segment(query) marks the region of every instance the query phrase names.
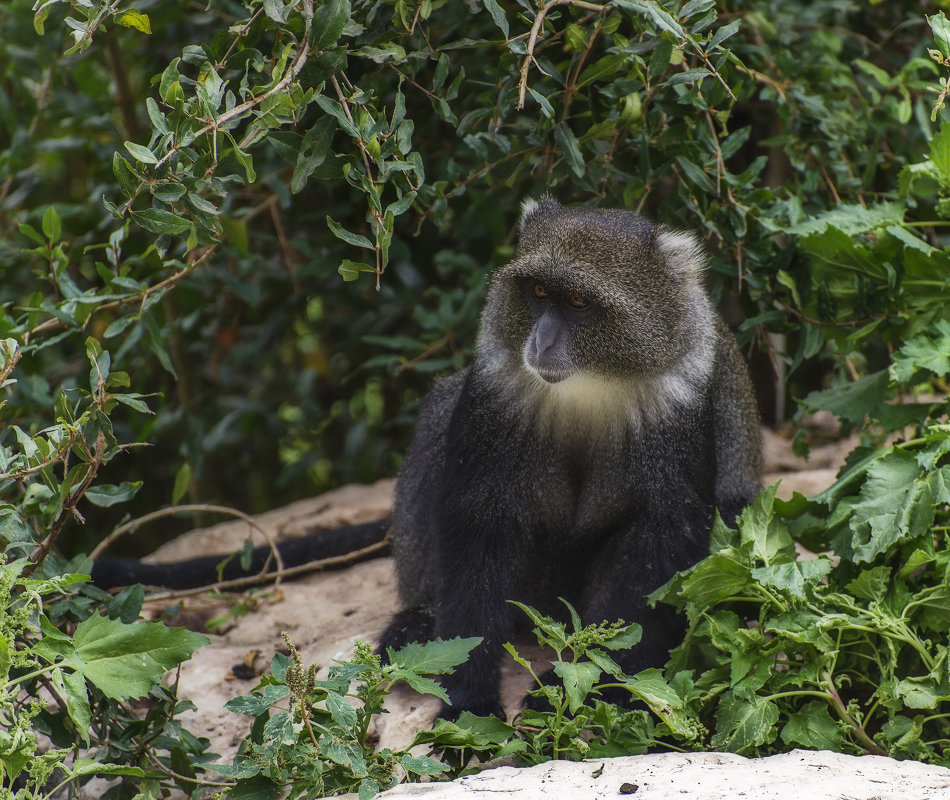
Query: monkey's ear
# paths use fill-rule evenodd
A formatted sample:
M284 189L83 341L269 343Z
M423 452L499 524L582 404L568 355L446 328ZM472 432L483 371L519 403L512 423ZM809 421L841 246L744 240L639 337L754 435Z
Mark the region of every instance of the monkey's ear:
M692 282L700 282L706 265L706 255L697 235L691 232L673 230L665 225L660 225L657 230L656 239L656 246L664 261L673 273Z
M553 211L560 208L558 201L549 195L543 195L540 199L528 198L522 201L521 207L522 211L519 224L519 232L523 233L530 220L546 211Z

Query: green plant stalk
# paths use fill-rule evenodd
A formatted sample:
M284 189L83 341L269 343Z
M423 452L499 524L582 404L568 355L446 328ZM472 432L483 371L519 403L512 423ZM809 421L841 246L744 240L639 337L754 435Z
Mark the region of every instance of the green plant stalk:
M870 738L859 723L852 718L834 685L832 676L830 672L825 672L823 678L828 689L828 696L833 707L841 720L850 726L856 738L868 752L877 755L887 756L889 754Z

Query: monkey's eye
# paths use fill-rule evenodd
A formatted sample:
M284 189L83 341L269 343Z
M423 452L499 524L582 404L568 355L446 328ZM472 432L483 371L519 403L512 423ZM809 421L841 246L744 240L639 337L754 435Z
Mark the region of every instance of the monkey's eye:
M586 298L577 292L572 292L567 297L568 304L573 308L577 310L582 310L587 308L590 304Z
M542 283L539 282L534 284L533 289L534 294L537 298L542 299L547 298L548 294L546 288Z

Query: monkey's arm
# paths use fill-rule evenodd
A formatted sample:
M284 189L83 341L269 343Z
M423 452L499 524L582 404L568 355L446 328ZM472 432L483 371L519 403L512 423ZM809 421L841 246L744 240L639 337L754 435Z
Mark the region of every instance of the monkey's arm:
M242 569L239 556L235 554L224 567L219 578L217 566L226 558L227 554L204 556L184 561L164 564L145 564L134 560L108 557L97 560L93 566L91 583L103 589L139 583L173 589L193 588L257 574L271 555L271 547L264 545L253 550L248 570ZM285 567L300 565L312 561L346 555L382 541L389 530L390 520L386 518L373 522L327 530L279 542L277 546ZM386 554L381 549L354 561ZM271 559L270 572L277 568Z
M761 436L759 415L754 392L747 370L729 329L720 320L716 326L719 338L717 379L712 384L713 425L716 456L715 501L723 520L732 527L742 508L753 501L761 488Z

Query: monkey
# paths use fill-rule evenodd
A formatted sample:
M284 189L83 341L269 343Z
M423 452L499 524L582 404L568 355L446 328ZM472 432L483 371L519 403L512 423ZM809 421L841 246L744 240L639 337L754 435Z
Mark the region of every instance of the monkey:
M483 637L468 659L441 682L452 704L441 714L450 720L463 711L499 714L499 665L502 647L516 629L514 599L554 614L561 596L577 608L585 624L622 619L642 625L642 642L617 659L628 674L664 664L686 630L669 607L647 608L646 595L705 556L716 509L729 526L760 490L761 452L758 411L749 375L731 334L703 288L704 253L694 236L657 225L630 211L564 207L552 197L524 202L515 258L491 276L471 366L437 384L425 402L396 486L392 538L402 608L381 636L380 650L430 638Z
M502 648L518 629L514 599L556 616L563 597L576 608L585 624L622 619L642 625L642 642L616 659L627 673L664 665L686 626L668 607L648 608L645 596L704 557L716 511L729 526L760 489L761 453L758 410L745 363L703 286L705 255L696 237L623 210L567 207L547 196L523 202L515 257L490 277L471 366L437 383L426 398L397 482L392 518L362 529L359 547L389 531L401 607L379 638L378 652L433 638L482 637L469 659L441 680L450 702L440 715L451 720L464 711L500 715L499 671ZM96 562L92 578L100 585L110 585L106 569ZM304 549L310 557L324 557L318 542ZM346 537L323 531L343 550ZM122 573L126 581L139 580L131 567Z

